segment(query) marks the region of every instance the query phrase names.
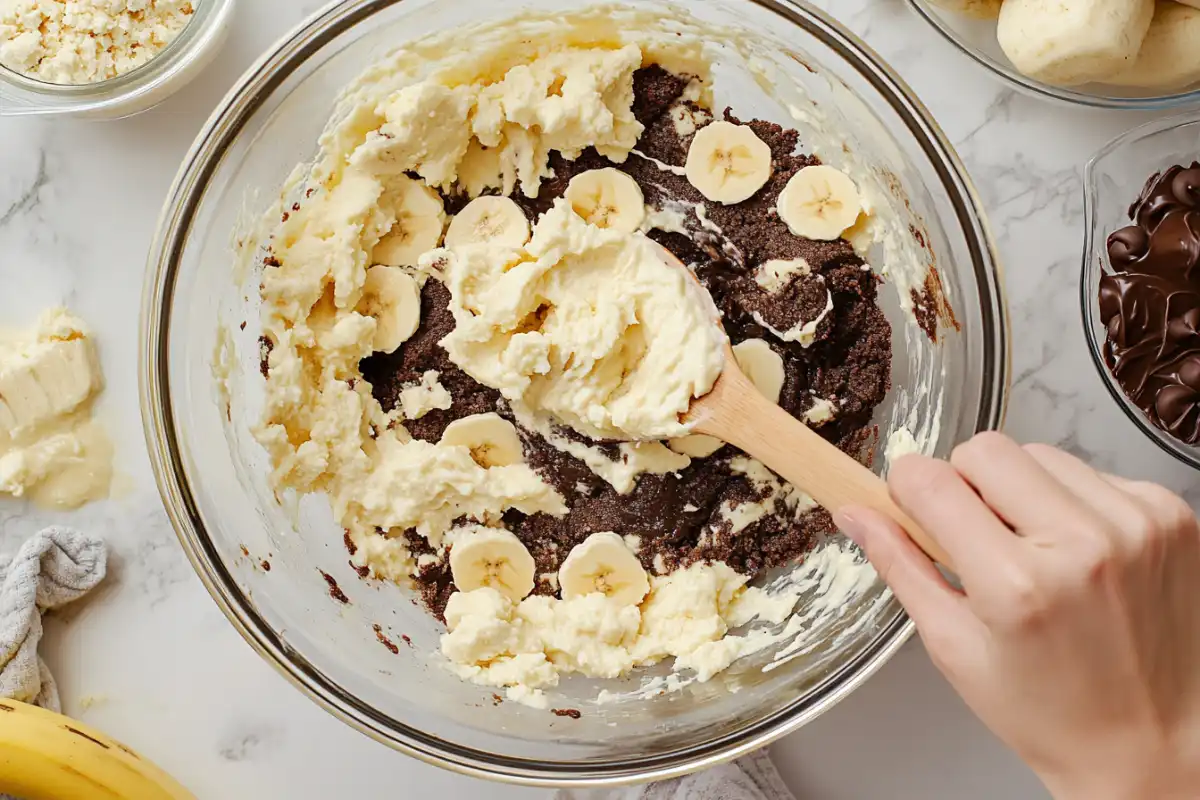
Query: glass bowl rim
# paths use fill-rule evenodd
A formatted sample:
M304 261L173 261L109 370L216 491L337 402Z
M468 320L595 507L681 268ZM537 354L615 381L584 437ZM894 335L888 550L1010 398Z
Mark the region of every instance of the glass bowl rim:
M1028 77L986 55L967 42L935 12L928 0L905 0L909 7L955 48L977 64L997 76L1012 89L1053 102L1077 106L1132 111L1158 111L1176 109L1200 103L1200 88L1170 94L1136 98L1109 96L1078 91L1064 87L1057 87Z
M902 609L857 657L831 673L801 699L736 732L660 755L605 762L550 762L499 756L455 744L415 729L360 702L281 639L254 608L224 566L199 513L176 435L167 360L173 299L180 260L205 188L223 160L225 150L274 90L323 47L371 16L405 0L351 0L331 3L294 27L245 72L207 121L183 161L162 210L148 260L140 318L139 391L147 450L167 515L194 570L225 615L252 648L279 673L328 712L367 736L422 761L468 776L536 787L613 786L669 779L732 760L766 746L823 714L873 675L909 639L915 628ZM969 249L981 302L984 366L976 430L998 429L1004 422L1011 379L1009 319L999 256L983 211L983 204L956 152L929 112L904 81L868 45L827 14L804 0L749 0L824 43L867 81L904 121L938 175L955 208L958 225Z
M1190 125L1200 124L1200 110L1143 123L1113 139L1097 151L1086 163L1083 174L1085 239L1080 284L1081 319L1089 353L1103 384L1118 406L1143 434L1167 454L1195 469L1200 469L1200 449L1187 445L1151 423L1143 411L1132 402L1122 389L1106 363L1103 352L1104 337L1099 334L1103 329L1099 316L1099 301L1091 292L1091 278L1107 269L1105 250L1100 244L1107 236L1095 237L1099 188L1097 174L1103 162L1133 144Z

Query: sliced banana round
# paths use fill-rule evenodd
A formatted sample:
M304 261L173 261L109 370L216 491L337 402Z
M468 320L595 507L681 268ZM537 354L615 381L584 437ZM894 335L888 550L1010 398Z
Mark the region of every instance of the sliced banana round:
M483 243L512 247L521 247L530 240L530 226L525 214L517 204L507 197L495 196L483 196L472 201L453 218L446 233L445 246L451 248Z
M451 546L449 560L453 579L458 591L467 592L486 587L492 588L516 602L527 596L534 588L536 565L534 559L519 539L512 533L503 529L481 528Z
M367 270L363 293L357 308L358 313L375 318L377 324L372 347L377 352L392 353L414 334L419 326L421 318L420 288L414 278L406 271L397 267L378 265Z
M483 413L456 420L447 426L440 441L441 445L468 447L475 463L484 468L507 466L523 461L523 447L516 428L509 422L495 413Z
M594 533L571 551L561 565L558 574L563 599L567 600L598 592L606 595L621 605L638 605L650 590L648 578L639 560L630 550L622 538L613 532Z
M792 177L779 196L777 208L780 217L795 235L818 241L833 241L854 225L863 209L862 197L852 179L842 171L826 165L818 165L803 168Z
M747 377L763 395L773 402L778 403L785 379L783 360L766 341L759 339L750 339L732 347L739 366ZM707 458L721 449L725 443L714 437L702 434L692 434L668 441L668 447L675 452L694 458Z
M434 191L420 182L406 176L401 175L390 178L380 205L389 206L394 212L396 220L390 231L381 239L371 254L373 263L396 267L407 266L416 266L421 255L437 247L441 241L445 218L442 200Z
M703 128L695 135L689 149L685 170L689 182L709 200L729 205L746 201L766 184L772 173L772 158L770 148L749 127L724 121L716 121Z
M785 379L785 371L782 357L772 349L768 343L761 339L749 339L734 346L733 350L737 361L741 369L760 392L773 403L778 403Z
M668 440L667 445L672 451L695 459L706 458L721 450L725 445L723 441L714 437L702 434L691 434L686 436Z
M632 233L639 229L646 216L644 196L641 188L634 179L622 171L612 168L602 168L579 173L569 182L565 196L575 212L588 223L597 227Z

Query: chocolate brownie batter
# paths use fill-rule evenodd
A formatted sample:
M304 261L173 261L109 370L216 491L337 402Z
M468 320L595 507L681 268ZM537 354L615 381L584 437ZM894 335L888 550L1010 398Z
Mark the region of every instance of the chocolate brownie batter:
M1174 166L1151 178L1129 212L1133 224L1113 233L1107 242L1112 273L1101 277L1099 297L1101 317L1108 331L1103 356L1127 396L1159 427L1187 444L1200 444L1200 269L1200 162L1187 167Z
M785 383L778 403L797 418L821 399L835 402L836 416L816 430L848 453L867 462L876 433L870 418L890 388L892 330L876 303L877 279L846 241L818 242L794 236L774 211L779 194L796 171L820 161L799 152L799 133L768 122L745 122L773 151L773 175L761 191L735 207L707 201L685 178L653 163L683 166L691 139L678 134L670 109L678 105L688 81L653 65L636 72L634 114L647 127L634 154L618 165L588 149L575 162L552 156L553 178L544 182L536 199L513 195L532 223L563 195L572 177L590 169L617 167L639 182L649 206L685 210L687 235L653 230L648 234L694 268L722 313L726 330L734 344L755 337L769 342L785 363ZM520 429L527 462L565 497L570 513L561 518L510 511L503 520L534 556L539 574L554 574L571 550L593 533L607 531L640 537L639 557L648 572L671 571L698 561L718 560L749 576L802 557L820 535L835 529L823 508L796 515L777 501L773 512L735 534L721 509L765 500L769 494L730 466L743 453L729 446L675 474L641 476L634 491L622 496L580 461L550 446L539 434ZM450 421L491 410L513 419L498 393L476 382L450 361L438 343L453 327L448 291L436 280L428 280L422 292L422 322L416 334L392 355L376 354L362 361L362 372L385 411L396 407L401 389L418 381L426 370L435 370L453 398L452 407L404 424L414 437L436 443ZM455 587L446 561L426 567L418 580L426 604L440 617ZM811 267L809 275L793 274L779 292L769 293L754 280L755 270L767 260L803 258ZM817 326L812 346L780 341L755 320L755 315L781 332L819 318L832 295L833 309ZM430 551L422 537L410 536L408 541L415 555ZM446 196L447 213L461 209L467 198ZM553 595L555 586L541 580L534 592ZM618 448L601 448L617 459ZM725 119L739 123L727 110Z
M399 402L400 393L405 386L419 383L425 371L433 370L439 372L439 381L451 395L452 407L446 410L432 410L417 420L404 421L404 427L414 438L433 443L438 442L450 422L472 415L496 411L500 396L499 392L477 382L452 363L439 342L454 329L455 321L449 309L450 293L440 281L430 279L426 282L421 294L422 320L415 334L393 354L376 353L359 363L362 376L373 386L373 394L386 412L391 412Z

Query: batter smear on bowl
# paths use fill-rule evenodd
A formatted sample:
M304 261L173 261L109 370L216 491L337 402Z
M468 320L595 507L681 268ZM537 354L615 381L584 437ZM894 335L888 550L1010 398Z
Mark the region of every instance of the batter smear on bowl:
M712 108L709 70L695 41L621 42L583 26L536 43L497 34L492 47L416 79L401 55L349 88L307 177L285 190L283 214L264 259L262 290L268 408L256 434L272 456L276 489L327 493L359 574L413 585L448 629L441 649L458 674L536 706L565 673L611 678L669 658L704 681L746 652L746 640L726 633L752 620L782 621L792 605L747 584L757 576L801 558L834 524L813 500L731 446L690 432L678 415L710 389L722 367L719 334L709 315L717 311L743 368L762 391L851 455L869 461L876 436L871 416L890 388L892 330L876 302L877 277L845 238L865 214L851 179L803 152L800 132ZM707 297L689 277L661 263L654 242L694 270Z

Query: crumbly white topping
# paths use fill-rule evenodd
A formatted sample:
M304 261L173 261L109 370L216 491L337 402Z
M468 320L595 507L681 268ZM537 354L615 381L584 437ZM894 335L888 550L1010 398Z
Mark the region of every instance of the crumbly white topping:
M0 0L0 63L12 70L50 83L75 85L95 83L117 77L150 61L171 43L190 21L194 12L193 0Z

